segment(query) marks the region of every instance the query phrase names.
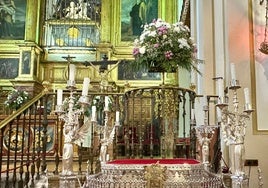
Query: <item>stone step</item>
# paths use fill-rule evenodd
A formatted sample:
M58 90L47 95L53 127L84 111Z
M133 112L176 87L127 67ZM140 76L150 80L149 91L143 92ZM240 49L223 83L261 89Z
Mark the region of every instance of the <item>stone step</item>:
M31 178L29 184L28 182L28 187L35 188L79 188L83 187L83 185L86 179L86 174L84 171L83 174L79 175L77 173L70 177L67 176L55 175L53 173L49 173L46 175L41 175L39 179L37 181L36 177L33 182L32 182ZM13 181L12 174L10 174L10 176L8 184L6 182L6 178L4 177L2 177L0 185L1 188L20 188L27 187L24 185L20 186L19 184L19 180L15 181ZM17 176L18 178L20 177L18 176Z

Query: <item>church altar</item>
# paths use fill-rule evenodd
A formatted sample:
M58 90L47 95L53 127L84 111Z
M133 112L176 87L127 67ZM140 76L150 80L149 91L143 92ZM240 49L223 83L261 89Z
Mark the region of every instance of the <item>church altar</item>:
M123 187L130 188L157 188L155 187L164 188L176 188L174 187L187 188L189 187L194 188L222 188L222 181L220 177L205 170L204 166L198 160L192 159L183 159L177 158L175 159L118 159L102 164L101 168L101 172L97 174L88 174L84 187L89 188L102 188L106 187L113 188L119 188Z

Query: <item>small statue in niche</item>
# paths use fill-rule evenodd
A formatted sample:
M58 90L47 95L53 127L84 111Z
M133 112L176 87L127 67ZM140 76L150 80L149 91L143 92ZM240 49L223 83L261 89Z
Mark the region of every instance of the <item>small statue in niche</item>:
M53 9L55 10L52 16L53 18L60 19L64 18L77 19L83 19L92 20L90 19L96 20L96 15L100 13L96 11L99 9L100 3L101 2L90 3L93 1L87 0L60 0L55 4L53 5Z
M78 18L78 8L75 4L75 2L71 1L69 7L67 7L65 11L66 11L66 13L65 18L76 19Z
M79 0L78 3L78 7L77 5L78 9L78 18L81 19L79 18L84 19L90 19L88 16L88 10L87 6L88 8L88 3L84 2L83 0Z

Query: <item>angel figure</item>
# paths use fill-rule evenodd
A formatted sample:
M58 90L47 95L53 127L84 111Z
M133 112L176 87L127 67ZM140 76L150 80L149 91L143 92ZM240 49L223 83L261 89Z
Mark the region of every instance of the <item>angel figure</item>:
M115 133L115 128L114 126L110 133L109 134L107 126L104 126L104 132L103 130L104 138L101 139L100 144L101 142L100 155L100 161L102 162L106 162L108 160L107 153L108 145L113 141ZM109 135L108 137L105 135Z
M245 154L245 150L244 145L239 143L240 144L235 144L234 147L234 166L233 164L234 169L232 170L235 174L235 175L239 176L244 175L244 168Z
M83 2L83 0L79 0L78 5L78 10L79 10L78 14L78 18L85 19L91 19L87 16L88 8L87 10L88 4L87 2Z
M65 16L65 18L76 19L78 18L78 12L77 14L78 8L73 0L72 2L71 0L70 5L70 6L66 8L66 12L67 12Z
M62 164L63 162L62 169L62 174L66 175L70 175L73 174L73 144L80 144L86 135L89 129L89 127L90 123L88 119L79 129L76 125L70 124L66 124L65 123L63 132L64 136L64 144L63 149Z

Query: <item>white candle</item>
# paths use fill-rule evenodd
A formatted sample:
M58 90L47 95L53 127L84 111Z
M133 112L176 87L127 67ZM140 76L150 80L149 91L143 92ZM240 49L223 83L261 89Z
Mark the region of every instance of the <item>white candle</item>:
M57 89L57 105L62 105L62 104L63 90L61 89Z
M250 100L249 89L248 88L244 88L245 104L250 104L251 103Z
M92 106L91 120L94 121L96 120L96 106Z
M90 82L90 79L87 77L85 77L83 83L82 96L87 96L88 95L88 91Z
M74 81L75 79L75 74L76 68L74 64L70 64L69 67L69 79L70 81Z
M116 111L116 120L114 121L119 122L119 120L120 112L118 111Z
M234 62L233 64L232 62L230 66L231 70L231 78L232 82L234 80L236 80L236 74Z
M107 96L105 96L105 109L108 109L109 107L109 97Z
M106 154L106 161L109 161L109 154Z
M195 118L195 109L193 108L191 108L191 120L194 120Z
M223 96L224 98L224 80L220 78L219 80L218 78L218 93L220 100Z

